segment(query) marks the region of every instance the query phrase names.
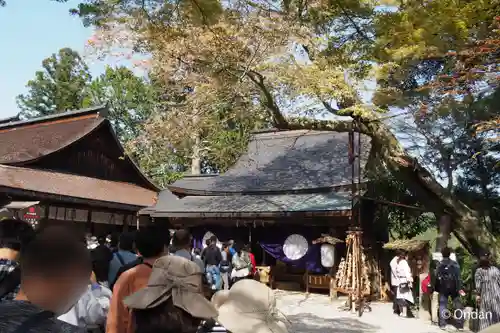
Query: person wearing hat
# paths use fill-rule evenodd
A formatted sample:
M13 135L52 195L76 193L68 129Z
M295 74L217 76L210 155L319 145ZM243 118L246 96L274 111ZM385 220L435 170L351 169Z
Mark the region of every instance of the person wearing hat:
M500 279L500 270L491 264L491 258L489 252L485 251L480 255L479 262L479 267L475 273L475 285L477 294L476 299L476 303L481 314L485 314L479 316L479 329L480 331L490 327L500 322L500 287L499 283Z
M244 279L235 283L230 290L222 290L214 294L212 298L212 303L218 311L217 323L231 333L288 333L287 325L288 321L284 315L276 308L276 299L273 290L264 284L254 280L248 279ZM218 330L212 329L212 333Z
M159 258L154 264L152 271L146 287L124 299L125 306L131 309L136 333L160 332L165 333L196 333L202 321L217 317L218 313L214 305L204 297L202 281L203 271L196 263L180 256L170 255Z

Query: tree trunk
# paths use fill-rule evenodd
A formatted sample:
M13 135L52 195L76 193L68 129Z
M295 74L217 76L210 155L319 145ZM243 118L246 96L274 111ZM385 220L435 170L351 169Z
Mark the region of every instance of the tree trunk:
M437 237L436 242L435 252L441 252L442 249L447 246L449 240L451 235L451 217L448 215L444 215L439 218L438 225L438 231L439 233Z
M194 126L191 138L193 142L192 148L191 165L191 174L196 175L201 174L201 164L202 160L201 155L201 133L198 126L199 120L198 110L193 110L194 112L192 119Z
M447 215L451 216L453 233L470 253L478 255L483 248L488 248L495 257L500 257L500 247L491 233L483 224L478 213L466 205L436 181L434 177L414 159L407 154L389 128L381 122L374 119L373 115L360 115L361 124L357 131L371 137L371 149L370 156L377 158L394 177L404 182L409 190L426 208L437 216ZM328 121L297 118L277 125L284 129L305 129L344 132L350 131L355 126L353 122L345 121Z
M200 136L197 132L193 137L192 155L191 162L191 172L194 176L195 175L201 174L201 140Z

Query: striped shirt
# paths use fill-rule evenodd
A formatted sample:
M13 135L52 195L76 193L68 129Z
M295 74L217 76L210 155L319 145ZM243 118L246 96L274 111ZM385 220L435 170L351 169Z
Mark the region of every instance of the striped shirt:
M0 283L6 278L7 278L9 274L13 272L15 268L19 266L18 262L7 259L0 259ZM16 296L19 291L19 285L16 287L2 298L0 298L0 300L13 300Z

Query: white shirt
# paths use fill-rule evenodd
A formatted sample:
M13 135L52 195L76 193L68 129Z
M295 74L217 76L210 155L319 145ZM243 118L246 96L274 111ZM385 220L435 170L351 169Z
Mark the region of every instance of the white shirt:
M88 328L92 328L96 326L105 324L106 319L110 304L112 293L108 288L99 285L94 287L89 286L86 292L68 312L58 317L58 319L78 327Z
M397 264L395 272L397 277L400 284L404 283L408 283L411 288L413 280L411 270L408 263L406 259L402 259ZM404 299L414 304L413 294L410 288L403 290L400 288L398 288L396 298L399 299Z
M399 280L396 274L397 265L397 261L398 257L396 256L390 261L391 277L391 285L394 286L399 286Z

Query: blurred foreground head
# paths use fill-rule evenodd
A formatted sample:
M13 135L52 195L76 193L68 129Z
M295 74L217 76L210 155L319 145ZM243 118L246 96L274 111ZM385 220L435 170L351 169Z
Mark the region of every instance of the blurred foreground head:
M91 272L91 259L85 243L73 229L62 227L47 227L36 234L33 240L22 249L20 258L21 270L21 297L25 297L31 302L46 310L61 314L67 312L78 300L85 291L88 285Z
M175 250L188 249L191 247L192 243L192 237L190 232L186 229L180 229L175 232L173 237L172 240L172 244Z

